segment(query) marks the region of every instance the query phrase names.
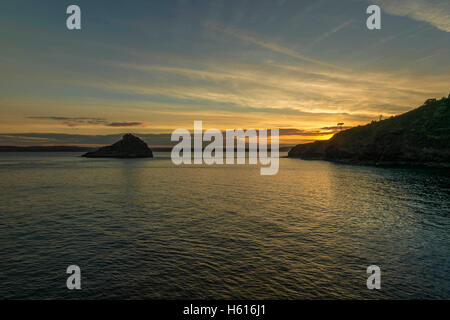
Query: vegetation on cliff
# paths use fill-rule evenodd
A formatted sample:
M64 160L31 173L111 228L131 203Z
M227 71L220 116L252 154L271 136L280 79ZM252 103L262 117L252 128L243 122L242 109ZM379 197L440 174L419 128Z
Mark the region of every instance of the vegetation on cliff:
M429 99L420 107L406 113L380 121L374 121L370 124L356 127L337 133L330 140L298 145L289 151L289 157L308 159L317 159L353 163L362 163L382 165L423 164L450 164L450 94L449 97L438 100L434 99Z

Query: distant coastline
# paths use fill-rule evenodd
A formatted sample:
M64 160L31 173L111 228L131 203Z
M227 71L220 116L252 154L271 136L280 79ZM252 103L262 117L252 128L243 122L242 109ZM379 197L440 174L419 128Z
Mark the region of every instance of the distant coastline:
M98 149L97 147L93 147L71 146L0 146L0 152L85 152L92 151ZM158 152L170 152L172 149L172 147L157 147L151 149Z
M84 152L89 151L94 149L96 149L91 147L69 146L0 146L0 152Z
M84 152L93 151L99 148L95 147L70 146L69 146L0 146L0 152ZM172 152L172 147L151 147L152 151L159 152ZM288 152L293 146L284 146L279 148L279 152ZM245 150L247 153L248 149Z

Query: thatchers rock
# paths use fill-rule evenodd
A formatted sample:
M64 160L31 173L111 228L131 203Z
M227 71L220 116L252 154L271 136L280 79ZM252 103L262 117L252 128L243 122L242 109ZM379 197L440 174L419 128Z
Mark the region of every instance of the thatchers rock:
M121 140L109 146L102 147L95 151L89 152L83 155L83 157L96 158L152 158L153 156L151 149L147 145L146 143L139 138L131 134L125 134Z

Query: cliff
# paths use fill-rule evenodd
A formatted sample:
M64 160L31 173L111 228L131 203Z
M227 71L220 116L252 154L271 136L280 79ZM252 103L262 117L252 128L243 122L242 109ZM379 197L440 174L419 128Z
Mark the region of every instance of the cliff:
M289 151L288 156L294 158L327 160L340 162L360 164L389 165L450 165L450 94L449 97L438 100L434 99L429 99L420 107L398 116L366 125L352 128L338 133L329 140L297 145Z
M121 140L109 146L102 147L95 151L85 153L82 157L97 158L105 158L103 157L112 158L144 158L153 157L152 151L145 142L131 134L125 134Z

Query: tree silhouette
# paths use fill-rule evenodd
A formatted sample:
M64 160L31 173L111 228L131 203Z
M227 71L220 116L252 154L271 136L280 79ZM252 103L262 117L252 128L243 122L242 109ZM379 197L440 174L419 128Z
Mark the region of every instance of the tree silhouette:
M342 131L342 126L345 124L341 122L342 123L338 123L337 126L339 127L339 131Z

